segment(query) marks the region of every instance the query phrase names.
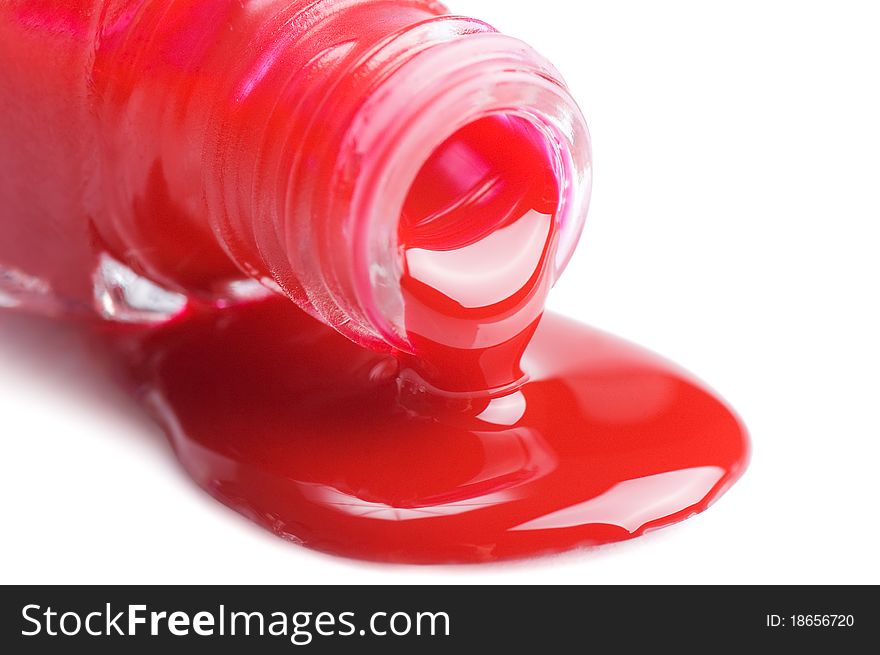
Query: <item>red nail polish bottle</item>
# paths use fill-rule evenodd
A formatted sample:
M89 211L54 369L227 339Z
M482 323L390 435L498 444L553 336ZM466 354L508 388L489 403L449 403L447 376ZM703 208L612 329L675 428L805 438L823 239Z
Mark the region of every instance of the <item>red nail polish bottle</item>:
M451 15L434 0L318 0L280 1L12 0L0 8L0 303L38 311L106 319L100 331L165 425L185 468L212 494L278 533L331 552L404 561L468 561L508 557L627 538L707 507L743 471L746 448L742 427L728 409L688 375L612 337L542 314L547 294L570 258L583 226L590 191L591 147L584 119L556 69L528 46L476 20Z

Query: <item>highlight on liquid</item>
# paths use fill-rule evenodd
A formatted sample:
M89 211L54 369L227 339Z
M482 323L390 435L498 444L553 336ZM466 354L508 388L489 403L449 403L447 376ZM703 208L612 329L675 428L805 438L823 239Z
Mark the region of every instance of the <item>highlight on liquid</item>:
M550 153L533 126L519 118L496 114L469 124L438 147L421 167L409 191L400 218L398 237L404 263L400 283L404 300L404 327L414 357L405 360L437 386L465 391L483 391L507 387L523 379L518 362L541 314L555 273L553 255L557 245L557 212L560 195Z
M478 561L522 556L630 538L704 510L741 475L749 452L744 428L728 407L694 378L653 355L585 326L543 313L547 295L570 257L584 222L590 190L591 156L587 125L557 70L528 46L476 20L453 15L434 0L173 1L169 0L8 1L0 12L0 118L0 304L79 320L114 360L117 372L163 424L183 466L207 492L283 537L329 552L372 559L415 562Z

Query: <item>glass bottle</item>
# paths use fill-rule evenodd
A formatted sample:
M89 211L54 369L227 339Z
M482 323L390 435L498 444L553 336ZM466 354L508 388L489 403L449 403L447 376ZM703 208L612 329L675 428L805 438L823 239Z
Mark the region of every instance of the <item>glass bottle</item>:
M284 294L305 311L365 347L399 353L417 383L452 392L502 388L517 381L517 357L542 313L545 295L571 256L586 215L590 181L590 143L584 120L556 69L531 48L477 20L452 15L434 0L191 0L71 0L56 2L27 0L3 3L0 18L0 303L32 310L142 324L170 321L193 302L226 307L274 293ZM485 360L509 360L511 365L486 367Z

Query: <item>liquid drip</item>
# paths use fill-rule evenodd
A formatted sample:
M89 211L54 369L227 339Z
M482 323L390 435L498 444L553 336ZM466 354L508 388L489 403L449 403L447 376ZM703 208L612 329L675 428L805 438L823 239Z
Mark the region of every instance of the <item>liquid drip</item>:
M404 562L476 562L521 557L631 538L703 511L737 479L746 465L748 446L742 425L723 402L676 366L619 339L555 315L543 316L521 362L530 380L510 395L462 404L426 394L418 411L400 402L396 360L361 348L279 299L222 310L193 309L161 328L114 330L106 340L131 375L136 389L164 426L184 468L208 493L280 536L325 552L373 560Z
M501 115L486 117L462 128L435 150L421 168L412 185L402 211L398 236L404 264L400 283L404 301L406 332L415 357L405 358L405 366L423 383L439 391L479 393L509 387L523 379L519 361L543 309L553 279L552 262L556 239L559 192L545 138L529 122L515 116Z

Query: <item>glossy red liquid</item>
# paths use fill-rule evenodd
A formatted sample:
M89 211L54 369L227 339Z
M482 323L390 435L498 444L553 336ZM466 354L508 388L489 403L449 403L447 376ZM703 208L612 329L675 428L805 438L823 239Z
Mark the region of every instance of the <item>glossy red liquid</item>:
M573 187L559 182L561 139L505 107L469 123L399 175L412 182L399 210L382 215L398 228L390 261L369 261L370 266L400 273L385 284L401 291L403 344L351 317L364 299L353 292L373 271L341 265L357 259L362 232L353 186L385 160L368 165L371 121L406 115L406 93L383 111L360 113L395 90L381 86L429 54L450 67L447 94L467 83L447 47L481 56L484 44L500 47L493 29L481 22L445 16L443 6L429 0L295 2L30 0L0 6L0 58L15 63L0 70L0 301L57 313L104 315L96 328L142 400L157 414L187 472L212 495L281 536L328 552L369 559L408 562L474 562L523 556L626 539L702 511L743 473L748 447L743 427L723 402L675 366L613 337L542 312L558 266L564 206ZM148 280L189 303L176 316L124 327L109 320L139 322L150 310L125 316L125 294L103 305L101 262L107 257L126 270L124 280ZM289 296L250 302L228 292L246 274ZM523 84L528 97L545 94L548 73L540 62L509 85ZM505 41L502 71L484 83L490 86L533 56ZM400 86L416 85L425 70L417 69Z
M177 454L189 474L212 495L282 537L326 552L368 559L401 562L477 562L520 557L621 540L679 521L706 508L742 474L748 453L743 427L727 406L687 374L658 357L614 337L555 315L544 315L521 364L530 379L518 391L498 399L456 404L428 395L401 403L394 359L361 348L278 299L232 310L194 310L161 329L108 333L122 361L130 367L143 399L167 430Z
M406 367L423 382L442 391L479 393L510 387L523 379L519 361L541 314L552 282L551 264L557 227L554 218L560 199L549 157L534 129L521 119L495 115L470 124L443 143L423 165L410 190L400 219L399 240L404 264L401 285L404 297L405 325L414 356L402 358Z

